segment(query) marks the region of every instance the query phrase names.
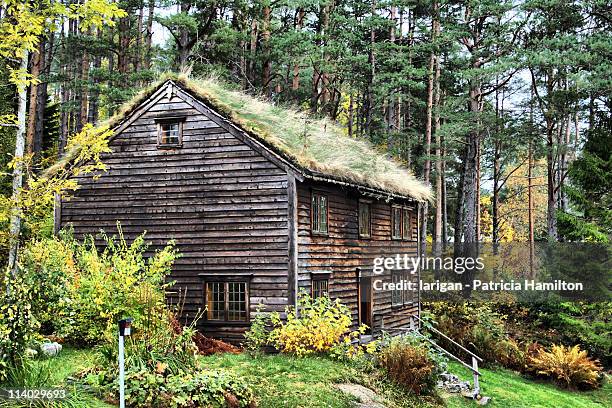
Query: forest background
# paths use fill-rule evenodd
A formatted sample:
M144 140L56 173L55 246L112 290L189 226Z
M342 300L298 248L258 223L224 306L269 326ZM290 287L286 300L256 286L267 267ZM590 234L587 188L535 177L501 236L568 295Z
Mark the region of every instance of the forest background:
M69 136L116 113L119 106L166 71L188 72L194 76L215 76L246 92L262 96L279 105L294 105L315 115L326 115L341 125L349 137L364 138L398 160L431 185L436 197L421 211L422 246L431 241L436 252L459 242L609 241L612 230L610 161L612 122L612 44L610 4L605 0L449 1L387 0L287 0L121 1L117 2L36 0L31 2L7 1L0 3L2 43L0 98L0 195L9 204L17 169L33 176L63 156ZM26 223L21 240L51 231L51 210ZM76 7L87 4L90 13L53 13L59 7ZM10 232L2 233L0 243L5 261L12 238ZM20 136L24 143L26 166L14 159ZM8 232L9 212L0 221ZM20 91L26 102L19 116ZM17 21L16 9L28 11ZM25 57L14 50L26 50Z

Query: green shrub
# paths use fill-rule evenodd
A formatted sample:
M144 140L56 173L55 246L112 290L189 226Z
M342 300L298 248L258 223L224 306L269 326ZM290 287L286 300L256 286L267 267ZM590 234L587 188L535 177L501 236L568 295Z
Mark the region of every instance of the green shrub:
M570 347L566 347L562 345L553 345L550 351L542 349L536 352L534 356L528 358L528 365L529 369L539 375L550 378L556 381L560 386L573 389L593 389L599 386L601 377L602 369L596 360L589 359L587 351L581 351L579 346Z
M262 307L261 305L256 308L256 317L251 321L251 325L248 331L246 331L244 335L245 339L244 348L251 356L255 357L259 355L265 347L269 345L270 332L267 326L271 324L270 318L270 314L262 311Z
M180 371L176 373L169 373L164 366L159 366L155 369L131 369L126 372L126 406L136 408L223 407L245 407L253 405L254 396L252 391L246 383L227 371L212 370L200 371ZM103 392L111 400L117 399L116 377L105 372L89 375L87 381L95 389Z
M157 320L167 321L164 291L170 284L165 281L166 276L170 273L173 262L178 256L172 242L147 259L144 254L147 249L143 233L130 244L126 243L120 227L118 241L103 234L106 247L101 251L96 247L92 237L86 238L83 244L75 247L76 271L69 279L68 289L71 295L66 307L69 318L69 325L65 333L61 333L71 342L79 344L97 344L114 340L117 321L121 318L128 316L134 317L134 331L162 323Z
M292 307L286 309L287 319L282 321L278 313L271 313L271 320L274 327L269 336L269 341L277 348L283 352L294 354L298 356L303 356L315 353L327 353L342 343L348 344L367 328L363 326L357 330L349 331L352 323L350 310L337 299L333 301L326 297L320 297L313 300L309 295L302 293L298 300L299 316Z
M507 316L495 311L491 305L486 303L479 304L461 303L456 304L439 302L428 305L437 323L436 328L467 349L482 357L486 365L500 365L514 369L521 369L524 365L524 356L518 344L509 336L506 326ZM469 360L469 355L444 338L440 337L435 339L440 345L454 354Z
M415 343L401 338L395 338L390 341L387 346L383 346L376 356L378 365L382 368L390 380L404 387L417 395L428 394L434 390L440 370L427 347Z
M52 369L49 360L40 360L35 362L34 360L25 356L23 356L16 359L13 363L6 371L6 377L3 383L4 386L9 387L29 388L44 387L48 387L52 377Z
M197 369L197 356L198 350L193 340L195 320L190 327L180 328L180 331L174 329L173 324L176 320L171 317L164 324L160 323L154 328L134 330L131 336L125 338L125 365L132 370L156 370L162 367L166 373L178 373ZM117 373L118 352L116 342L110 342L96 347L99 354L99 366L101 371L108 370L113 373Z
M25 245L20 257L23 270L32 282L37 282L30 288L31 292L33 312L40 323L42 334L50 334L67 331L67 303L70 297L69 286L69 277L77 275L73 251L74 243L69 235L64 235L62 239L54 237L46 239L30 241Z
M610 317L612 313L612 302L596 302L592 303L574 302L554 302L553 301L532 305L530 318L532 330L535 334L534 340L547 344L554 342L567 345L580 344L582 349L587 350L590 355L600 360L605 367L612 367L612 321ZM544 332L552 334L550 339L540 336Z
M32 291L29 289L37 283L32 282L27 275L20 270L15 274L10 273L6 268L0 272L0 382L5 380L9 370L19 368L22 356L24 356L26 348L34 341L39 325L33 313L32 304Z

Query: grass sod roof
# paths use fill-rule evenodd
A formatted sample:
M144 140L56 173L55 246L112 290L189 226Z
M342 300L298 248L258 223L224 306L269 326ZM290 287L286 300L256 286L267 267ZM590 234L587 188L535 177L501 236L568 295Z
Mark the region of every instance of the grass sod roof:
M140 93L122 107L117 114L102 124L113 128L117 125L167 81L171 80L195 97L214 109L248 134L273 149L295 166L304 171L306 177L325 177L398 195L410 197L418 201L432 200L431 189L413 176L410 171L366 141L349 137L343 133L340 127L327 118L314 118L303 112L285 107L279 107L261 99L229 88L216 79L192 79L182 75L166 74L153 85Z

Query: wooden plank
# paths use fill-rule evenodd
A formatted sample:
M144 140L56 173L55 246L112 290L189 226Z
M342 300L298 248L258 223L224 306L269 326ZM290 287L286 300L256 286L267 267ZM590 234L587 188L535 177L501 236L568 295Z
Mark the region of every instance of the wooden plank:
M164 97L158 100L153 109L130 122L110 142L112 153L103 156L109 170L95 181L90 177L77 177L80 187L68 202L63 200L62 225L72 224L77 237L98 233L102 227L111 235L116 231L116 222L120 220L126 240L130 241L146 229L149 255L164 246L169 239L174 239L181 256L175 263L171 277L176 283L171 297L184 299L184 316L188 321L203 305L203 285L199 275L223 276L248 272L253 276L249 286L251 311L261 299L266 301L268 310L283 311L288 301L288 269L289 257L287 213L288 209L288 182L286 172L257 150L175 96L169 104ZM188 115L185 122L182 149L163 150L157 149L157 128L154 118L182 113ZM220 325L213 327L200 321L198 327L219 337L240 342L247 325ZM99 237L95 244L104 245Z
M297 187L295 178L292 174L288 174L288 181L287 195L288 207L288 282L289 304L294 305L297 311L298 279L299 271L298 258L297 215Z

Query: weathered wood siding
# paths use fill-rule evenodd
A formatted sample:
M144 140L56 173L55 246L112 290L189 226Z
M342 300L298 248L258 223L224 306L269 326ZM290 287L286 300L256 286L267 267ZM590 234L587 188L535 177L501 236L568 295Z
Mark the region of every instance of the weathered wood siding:
M175 265L172 275L184 297L184 316L191 317L204 305L202 280L199 274L253 274L249 285L251 315L259 303L266 303L269 310L284 310L288 296L288 277L287 173L222 127L183 98L174 95L171 100L163 97L110 142L112 153L103 158L109 169L96 181L86 177L78 180L80 187L72 199L62 203L61 225L72 224L76 235L95 234L102 229L113 234L119 221L128 240L145 231L152 250L162 247L169 239L174 239L181 254ZM157 147L157 126L154 120L161 116L185 116L182 148L164 150ZM207 335L240 341L246 325L205 324L203 318L201 327Z
M407 254L415 257L417 253L417 231L416 204L411 205L411 225L412 237L411 241L391 240L391 202L372 200L371 207L371 239L360 239L358 232L358 206L360 195L355 191L329 184L306 182L298 184L298 220L299 280L300 290L310 291L312 272L332 272L329 282L330 297L339 299L351 308L354 324L358 322L358 281L356 275L356 268L360 267L365 275L371 273L374 258L381 256L391 256ZM410 314L416 314L418 310L418 299L415 291L412 305L391 306L391 291L373 291L373 331L379 331L384 316L384 326L390 328L407 325ZM311 194L313 190L328 196L329 232L328 236L311 235ZM391 282L391 272L373 278ZM411 279L416 283L419 277L415 273ZM402 202L394 202L398 204L407 204Z

